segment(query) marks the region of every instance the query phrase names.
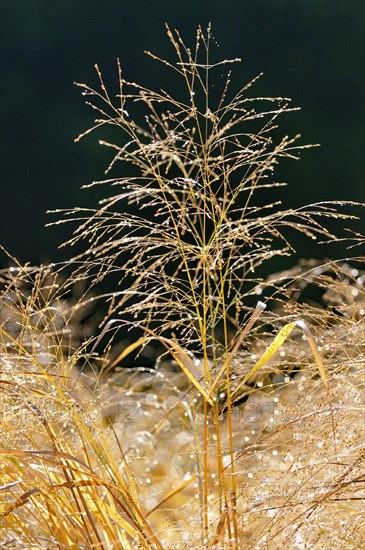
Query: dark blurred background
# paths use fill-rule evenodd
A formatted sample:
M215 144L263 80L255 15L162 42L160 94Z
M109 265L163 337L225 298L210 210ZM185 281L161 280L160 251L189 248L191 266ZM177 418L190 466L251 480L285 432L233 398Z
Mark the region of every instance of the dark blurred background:
M75 206L95 206L102 193L100 188L80 192L81 185L103 178L103 171L110 159L110 151L99 146L93 134L75 145L73 139L92 124L94 113L84 106L80 91L72 81L96 83L94 63L100 64L107 83L115 89L117 82L115 58L120 57L126 78L153 87L169 87L169 72L143 54L144 49L173 59L173 52L165 32L164 22L179 29L186 42L194 44L197 24L205 27L211 21L214 36L219 45L214 54L217 59L242 57L243 63L235 65L233 80L238 87L263 70L265 74L252 92L258 95L291 97L302 110L286 117L283 132L302 133L304 143L320 143L322 147L303 152L301 162L284 163L280 176L290 184L281 194L287 207L328 199L365 201L364 166L365 137L364 102L365 1L255 0L171 0L167 1L121 0L0 0L1 74L0 243L20 260L34 263L65 260L72 251L56 248L71 234L71 226L65 225L45 229L44 225L50 220L45 210ZM304 257L320 256L322 252L313 250L313 243L302 240L297 254ZM2 267L7 264L6 256L1 256ZM353 228L362 231L361 220Z

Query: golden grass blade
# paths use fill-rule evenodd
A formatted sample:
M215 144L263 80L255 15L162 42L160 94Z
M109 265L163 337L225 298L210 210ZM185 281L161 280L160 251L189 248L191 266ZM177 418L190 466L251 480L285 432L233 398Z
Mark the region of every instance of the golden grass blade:
M335 456L337 456L336 433L332 400L327 377L321 356L318 349L316 344L312 333L309 328L303 320L297 320L296 324L304 333L308 341L314 356L318 369L320 375L324 386L326 391L327 400L329 405L331 417L332 428Z
M307 338L314 356L321 378L326 389L329 388L326 374L321 356L317 347L312 333L309 328L304 321L300 320L295 322L298 327L302 330Z
M83 495L86 503L90 510L103 525L104 530L113 525L117 526L117 531L124 529L125 531L132 539L140 535L137 530L116 511L117 510L105 501L97 500L95 498L95 494L91 491L89 494L85 493ZM83 484L84 488L87 485Z
M173 357L188 378L203 396L206 401L213 407L213 401L208 393L199 382L199 376L196 370L195 366L193 362L189 356L177 343L172 340L165 338L160 337L159 339Z
M213 542L214 545L218 544L220 539L221 538L223 529L228 517L228 507L226 506L220 517L217 528L215 534Z
M244 328L238 337L229 354L228 358L228 362L230 362L238 350L242 343L254 324L266 307L267 306L263 302L259 301L256 306L255 310L250 317ZM223 365L221 369L214 381L211 388L210 393L212 395L218 383L226 370L226 364Z
M105 369L104 373L112 369L126 357L135 350L140 347L149 342L152 339L149 337L143 337L126 347L114 361Z
M52 463L58 464L54 459L58 458L67 460L75 462L79 464L84 468L92 472L92 471L87 464L78 458L69 454L60 451L48 450L25 450L8 448L0 449L0 455L20 457L21 458L28 458L32 456L37 457L43 457L42 460Z
M128 355L138 348L149 342L153 338L161 342L177 363L192 383L209 403L211 405L214 403L207 392L199 382L199 375L196 370L194 363L185 350L175 341L166 338L152 335L154 336L150 336L141 338L127 347L113 362L106 370L108 371L113 368ZM148 331L152 333L152 331Z
M194 480L197 478L196 474L194 474L190 478L186 480L180 485L167 494L161 501L150 510L146 513L146 517L147 517L151 514L163 504L169 500L171 498L181 491L186 487Z
M238 350L245 337L246 337L254 324L261 314L266 308L266 304L260 301L259 300L254 311L250 317L244 328L240 334L231 351L229 357L229 361Z
M29 490L24 493L5 509L0 515L0 520L4 519L6 517L17 509L23 506L28 502L32 495L40 492L40 488L38 487L33 487L35 488Z
M0 491L3 491L10 488L10 487L14 487L14 486L19 484L23 481L21 480L17 480L12 482L11 482L4 485L0 486Z
M9 339L17 348L25 354L27 355L31 355L27 351L22 345L0 326L0 335L2 335Z
M47 500L46 507L42 512L47 515L47 522L49 522L52 535L58 543L67 548L74 550L76 550L77 546L77 542L74 540L76 533L78 534L81 532L78 530L71 530L66 521L63 520L63 516L60 515L58 507L60 503L54 503ZM75 520L74 516L73 518L74 522Z
M279 332L273 341L264 353L256 364L250 371L243 379L240 383L238 387L232 392L231 397L233 398L252 376L274 355L282 345L289 336L296 325L295 321L284 326Z

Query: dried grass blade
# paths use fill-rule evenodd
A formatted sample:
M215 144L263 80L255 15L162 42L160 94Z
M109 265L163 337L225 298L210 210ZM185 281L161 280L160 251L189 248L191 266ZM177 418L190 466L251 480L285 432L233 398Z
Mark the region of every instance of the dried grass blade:
M143 337L126 347L114 361L105 369L104 373L112 369L126 357L136 349L143 346L144 345L149 342L151 338L149 337Z
M238 387L232 392L231 397L233 398L251 377L275 354L289 336L294 328L296 327L296 322L292 322L284 326L279 332L273 341L266 350L254 367L250 371L243 379L240 383Z
M77 550L77 543L73 539L76 534L80 537L80 530L75 528L71 529L67 522L63 520L59 513L57 502L53 504L48 499L46 506L46 511L44 508L43 513L47 513L47 520L50 524L50 530L52 533L52 535L59 545L61 545L66 548L70 548L72 550ZM74 522L76 517L73 517ZM72 534L74 535L72 538Z
M38 487L34 487L34 488L29 490L24 493L17 499L7 508L1 513L0 514L0 520L6 517L17 509L25 505L29 500L33 494L40 493L40 488Z
M185 350L182 349L175 341L165 338L156 336L155 338L161 342L193 384L203 396L211 405L213 404L212 400L206 391L199 382L199 376L196 370L193 362ZM107 371L112 369L129 354L139 347L143 346L151 340L150 336L141 338L127 347L113 362L112 364L107 367Z
M336 435L333 407L331 395L326 373L320 353L314 339L312 332L304 321L298 320L296 324L304 333L308 341L314 356L318 369L320 375L324 386L326 391L327 400L329 405L330 410L332 427L333 437L335 456L337 456Z
M295 323L304 333L307 338L315 359L321 378L327 391L329 387L326 374L321 356L317 347L312 333L309 328L304 321L298 319Z
M95 517L102 523L105 533L109 532L109 537L113 535L113 526L117 526L117 531L124 529L127 534L133 539L139 536L138 531L114 509L111 505L106 502L102 502L101 499L95 499L95 495L91 492L88 494L84 493L85 502Z
M214 545L218 544L222 534L223 529L228 517L228 507L226 506L220 517L216 531L213 542L213 546Z
M173 357L188 378L203 396L206 401L213 407L213 400L207 392L199 382L199 376L196 371L195 366L193 362L187 353L175 342L171 340L161 337L157 339L159 339Z
M259 301L255 309L244 328L238 337L232 349L229 354L228 359L229 364L235 354L238 350L242 343L254 324L266 307L267 306L263 302ZM211 387L210 393L212 395L218 383L226 370L226 364L223 365L215 380Z
M195 479L196 479L196 475L195 473L192 477L185 481L166 495L163 499L148 512L145 514L147 518L150 514L151 514L163 504L166 502L171 498L181 491L187 486Z

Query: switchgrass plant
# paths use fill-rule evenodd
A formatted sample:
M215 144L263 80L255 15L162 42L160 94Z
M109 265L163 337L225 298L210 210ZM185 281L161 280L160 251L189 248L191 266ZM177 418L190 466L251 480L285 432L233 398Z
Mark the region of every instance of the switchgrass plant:
M250 97L255 78L236 92L231 92L230 71L219 95L211 93L220 81L216 74L240 60L214 61L211 51L212 31L198 29L194 49L187 48L178 33L166 29L177 59L176 63L146 53L173 71L180 82L177 95L164 90L153 91L124 79L118 59L119 89L115 99L108 90L97 65L98 88L78 83L97 117L94 125L76 140L97 129L116 130L124 136L123 142L100 141L114 152L105 181L91 183L118 190L93 210L78 208L64 214L78 224L69 246L86 240L87 250L73 259L75 270L58 294L83 280L94 286L111 274L121 286L97 298L110 305L102 333L93 341L65 349L52 315L43 325L33 327L34 300L12 299L22 330L15 338L3 325L4 395L9 416L4 417L5 448L3 458L5 504L2 515L8 540L21 540L23 545L68 548L306 548L319 547L358 548L364 540L364 522L360 520L363 453L364 292L361 265L329 261L324 265L306 265L264 279L259 270L273 257L293 253L289 238L293 231L313 240L336 241L337 237L325 226L328 217L343 221L353 216L337 211L342 203L319 203L296 209L283 209L275 197L283 183L274 180L274 171L280 160L295 159L308 146L299 144L299 137L279 136L278 117L296 110L287 98ZM154 369L126 369L118 366L131 351L148 349L155 341L166 351ZM137 334L135 342L97 361L95 346L113 329L120 335ZM20 439L8 437L19 425L17 410L28 411ZM309 303L304 294L311 286L320 294L320 304ZM46 347L50 358L45 366L39 361L35 344ZM48 295L40 310L47 319L54 306ZM41 280L34 281L32 295L43 296ZM69 307L67 326L82 304ZM34 346L25 347L22 334L29 332ZM110 177L123 162L126 176ZM11 285L5 285L3 297L9 296ZM362 236L354 234L355 244L362 244ZM97 374L86 366L98 365ZM271 200L262 201L264 191Z

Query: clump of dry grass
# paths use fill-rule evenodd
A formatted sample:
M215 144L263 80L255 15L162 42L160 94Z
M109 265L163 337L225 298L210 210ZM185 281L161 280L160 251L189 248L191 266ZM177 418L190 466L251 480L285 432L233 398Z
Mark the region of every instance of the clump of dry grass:
M58 289L57 276L43 270L18 270L17 277L3 280L2 369L3 402L7 412L2 418L3 521L8 544L17 539L25 546L72 548L271 548L358 548L364 540L364 522L360 519L363 477L364 347L364 275L359 267L341 262L307 265L263 279L259 267L274 256L293 252L285 231L294 230L311 239L337 240L325 225L326 218L349 219L353 216L337 212L341 203L321 203L282 211L277 201L260 206L253 202L258 192L282 186L272 178L278 161L297 157L298 150L308 147L296 144L298 137L278 137L277 117L292 110L289 99L248 97L252 81L230 97L230 71L220 97L213 98L210 91L216 68L239 60L213 62L210 53L211 31L198 29L195 50L188 49L177 32L167 31L177 56L176 65L148 54L176 72L184 84L187 98L174 98L168 91L152 91L124 80L118 60L119 94L114 102L97 67L100 90L79 83L98 115L94 126L121 130L128 139L121 145L102 141L116 152L107 172L124 162L134 175L93 182L122 188L118 193L101 201L97 210L73 209L66 216L80 223L68 245L86 239L89 248L74 260L76 268L71 279ZM60 299L74 283L90 280L93 285L112 273L118 275L121 287L98 298L109 302L109 317L100 336L79 346L71 339L65 347L65 335L82 303L68 305ZM112 327L121 331L139 329L139 339L112 359L86 354ZM133 350L143 348L155 340L169 353L154 369L123 369L117 364ZM308 303L305 292L316 287L322 304ZM16 317L20 332L12 336L7 324ZM98 373L84 370L87 363L99 366ZM22 285L31 282L31 294L21 293ZM355 235L355 244L363 242L361 235ZM63 326L56 324L62 310ZM38 358L46 352L47 362Z
M129 547L127 540L133 539L137 548L150 548L156 538L140 509L134 481L121 447L116 452L105 441L102 422L103 404L92 390L97 378L85 378L76 368L77 362L84 358L84 343L78 350L65 345L65 338L69 340L72 323L71 308L65 312L58 277L47 268L14 268L2 277L1 310L2 324L0 328L1 386L1 519L4 537L2 542L6 547L39 548L102 548Z
M211 542L203 543L202 492L202 443L204 436L204 409L195 388L172 361L161 362L158 369L124 369L99 379L95 373L81 374L75 364L84 362L84 350L62 346L53 320L56 309L44 296L57 296L49 270L19 269L2 280L1 394L2 398L1 435L2 511L3 543L9 547L78 548L179 548L229 547L224 530L227 516L219 507L220 482L214 452L217 442L214 416L207 416L209 458L205 465ZM286 299L275 320L270 312L262 312L265 327L281 325L298 314L310 324L322 354L331 391L336 437L333 442L331 412L315 361L308 351L308 343L298 334L291 337L245 387L245 401L233 407L229 424L226 411L218 417L223 467L229 469L231 459L230 440L233 436L236 485L237 543L240 548L319 548L323 547L360 548L364 539L363 504L364 419L364 275L357 268L333 263L324 267L301 266L301 279L288 285ZM231 367L232 386L244 378L273 339L263 329L251 338L248 351L235 354ZM322 309L298 302L298 283L324 287L326 307ZM268 283L278 285L277 279L291 279L292 272L273 277ZM15 336L10 325L15 319L21 329ZM34 290L27 295L20 290L25 286ZM63 312L65 329L70 324ZM37 323L30 322L29 313L37 319Z

